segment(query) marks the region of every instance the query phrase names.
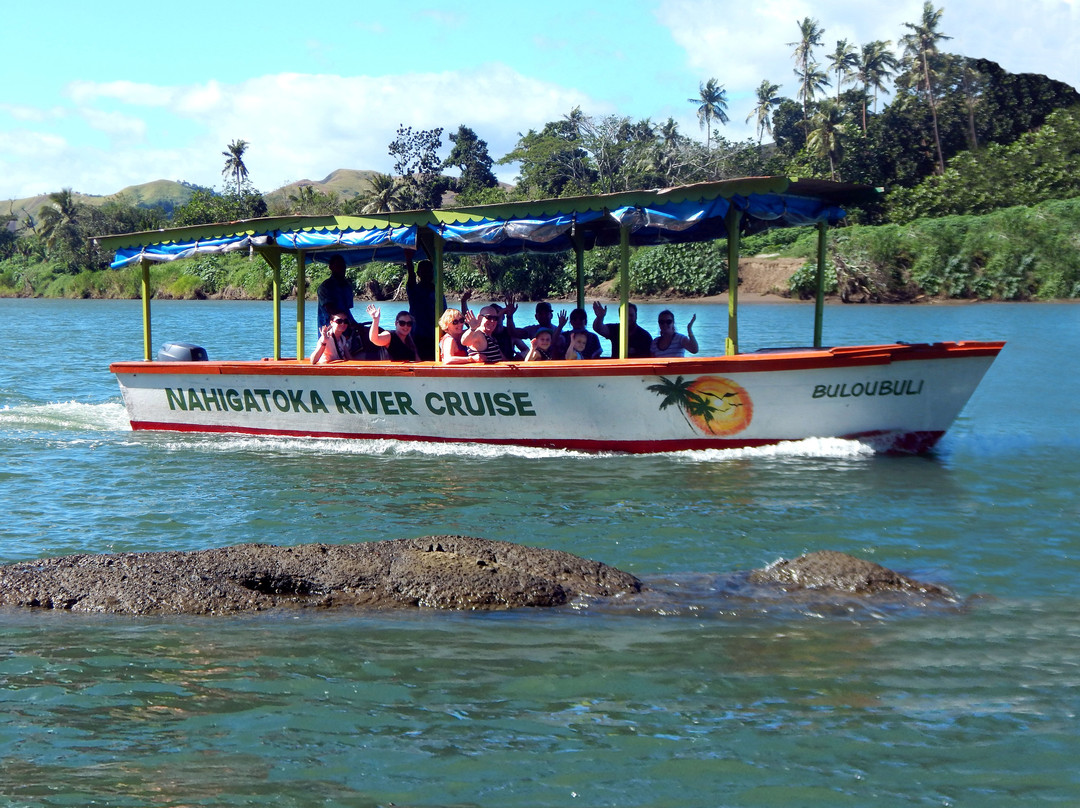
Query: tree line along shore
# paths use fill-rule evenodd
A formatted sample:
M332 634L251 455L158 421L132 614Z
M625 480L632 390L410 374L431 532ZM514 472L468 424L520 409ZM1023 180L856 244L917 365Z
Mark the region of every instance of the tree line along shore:
M985 300L1018 301L1080 298L1080 197L1002 209L985 215L917 219L904 224L854 225L830 230L826 274L828 295L846 302L894 303L939 300ZM725 247L722 243L670 245L635 250L630 261L630 294L637 298L697 298L726 293L728 273ZM574 298L577 272L571 256L537 256L446 261L446 281L449 294L472 288L479 297L510 293L527 300ZM171 299L272 299L271 268L258 256L227 253L151 266L151 286L156 297ZM743 257L758 271L775 262L774 286L755 280L754 292L789 298L810 299L816 274L816 230L792 227L745 238ZM21 274L8 267L0 268L0 297L139 298L142 272L137 267L58 273L40 263ZM349 276L361 298L377 300L404 299L404 269L401 265L373 263L349 268ZM611 248L586 253L585 280L591 295L618 296L617 255ZM282 257L282 287L295 290L296 265L291 256ZM309 265L307 281L310 294L328 272L320 265Z
M1008 73L993 61L944 52L943 8L925 1L920 18L903 26L895 40L858 44L839 39L831 51L821 21L806 16L790 36L777 31L778 46L790 47L798 86L795 99L779 96L779 86L764 78L746 120L755 124L757 139L730 141L722 135L731 110L723 83L715 77L700 82L697 94L686 100L696 111L703 139L683 132L672 118L662 123L616 115L591 116L579 108L522 135L511 152L495 160L478 134L464 123L448 135L449 155L442 159L443 129L417 130L402 124L388 147L395 173L336 171L321 183L304 182L262 195L255 187L243 157L258 145L235 139L224 150L223 190L167 182L184 193L174 198L82 197L68 188L48 195L45 203L0 211L0 297L133 298L141 294L139 268L110 270L111 255L96 248L93 236L277 215L346 215L604 193L749 176L824 178L883 188L876 201L850 210L844 224L829 231L826 273L829 294L847 302L903 302L933 300L1039 300L1080 298L1080 172L1080 93L1045 76ZM478 297L513 293L522 299L572 298L577 283L572 257L555 255L483 256L448 259L445 278L451 294L471 288ZM727 292L726 248L716 243L638 248L631 255L629 293L638 298L706 297ZM151 284L157 297L269 299L271 270L258 255L204 256L152 267ZM808 297L816 272L816 235L810 227L769 230L744 238L742 255L784 264L775 286L756 290L792 298ZM403 296L403 268L374 262L348 271L360 295L383 301ZM615 252L598 248L585 256L586 286L600 294L618 295ZM513 164L519 173L513 186L498 183L494 164ZM286 256L281 269L286 290L295 283L296 264ZM337 174L360 177L352 187L328 182ZM313 265L308 280L314 290L327 270Z

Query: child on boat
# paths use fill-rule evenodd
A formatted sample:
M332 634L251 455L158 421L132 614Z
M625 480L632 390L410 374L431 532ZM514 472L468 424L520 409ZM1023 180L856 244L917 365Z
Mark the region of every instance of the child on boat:
M585 332L569 332L569 344L564 357L567 360L579 360L587 358L585 353L587 349L588 339L588 334Z
M540 328L536 332L531 341L531 347L525 358L525 362L550 360L554 358L550 353L552 344L553 335L551 330L546 328Z

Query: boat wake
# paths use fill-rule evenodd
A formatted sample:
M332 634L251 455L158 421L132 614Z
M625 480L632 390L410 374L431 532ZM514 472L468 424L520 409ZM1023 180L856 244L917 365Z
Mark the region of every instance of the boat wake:
M670 456L690 462L711 462L749 458L851 458L863 456L872 456L876 453L873 447L858 441L836 438L809 438L795 441L786 441L766 446L725 449L692 450L670 453Z
M69 401L44 404L26 404L8 405L0 408L0 431L56 431L131 432L126 408L119 401L94 404Z
M478 460L508 458L541 459L634 457L626 454L610 453L591 453L562 449L474 443L407 441L393 439L355 440L342 441L336 438L289 438L270 436L176 434L137 432L140 440L151 440L166 450L183 451L277 453L287 455L324 455L330 450L336 455L395 457L441 457L470 458ZM680 462L709 463L758 458L850 458L874 456L874 449L857 441L832 438L814 438L759 447L727 449L690 450L636 456L643 458L666 457Z

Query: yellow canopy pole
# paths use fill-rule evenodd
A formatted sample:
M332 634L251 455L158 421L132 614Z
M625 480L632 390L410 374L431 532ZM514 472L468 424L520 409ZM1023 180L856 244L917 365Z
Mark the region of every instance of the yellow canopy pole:
M742 214L733 204L728 210L725 216L725 224L727 232L728 262L728 335L725 342L725 355L738 355L738 325L737 321L738 299L738 266L740 250L740 226Z
M303 250L297 252L297 295L296 318L297 360L302 361L306 355L304 339L305 305L306 292L305 259Z
M280 250L274 249L259 252L262 257L272 269L273 324L273 357L276 361L281 359L281 315L280 311L281 295L281 279L280 275L281 257Z
M620 318L619 341L619 356L623 359L628 358L629 332L629 227L620 225Z
M435 289L435 362L441 361L440 346L442 333L438 323L444 311L443 305L445 294L445 289L443 269L443 251L444 239L436 233L433 240L434 252L433 261Z
M822 344L825 271L827 224L823 221L817 224L818 233L817 254L816 290L815 309L814 338L813 347L820 348Z
M144 355L144 361L152 361L151 315L150 302L151 295L150 284L150 262L143 257L140 261L141 273L141 285Z

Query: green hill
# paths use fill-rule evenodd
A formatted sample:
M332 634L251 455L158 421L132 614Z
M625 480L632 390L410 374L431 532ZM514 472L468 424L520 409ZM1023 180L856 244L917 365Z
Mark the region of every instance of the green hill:
M119 199L140 207L161 207L168 211L187 202L197 187L183 182L160 179L150 182L129 186L113 194L103 196L74 193L75 199L81 203L97 206ZM324 193L334 192L341 200L349 200L369 188L370 178L377 172L364 170L337 169L320 181L300 180L263 195L271 209L275 203L284 204L290 194L294 194L299 187L309 185ZM29 214L36 220L41 207L49 202L47 193L31 197L11 200L0 204L0 217L10 213L21 223Z
M146 183L129 186L113 194L103 196L82 194L77 192L73 194L77 202L93 206L99 206L114 200L122 200L140 207L160 206L169 212L173 207L187 203L196 188L190 184L162 179ZM0 204L0 215L13 214L20 223L29 215L36 220L41 207L50 201L47 193L27 198L10 200L5 204Z
M336 194L343 202L355 197L370 187L370 179L377 172L365 170L337 169L320 181L304 179L286 185L263 195L269 208L284 207L290 195L295 195L299 187L312 186L319 192Z

